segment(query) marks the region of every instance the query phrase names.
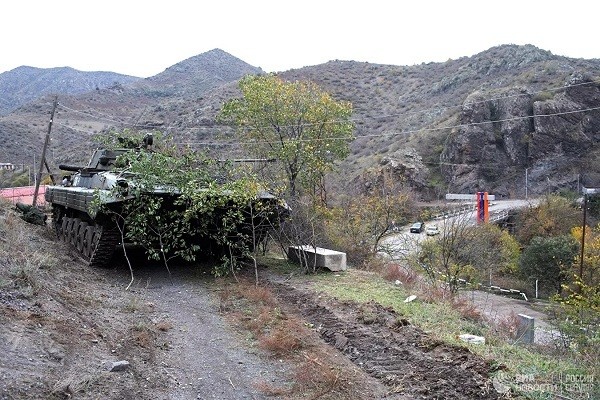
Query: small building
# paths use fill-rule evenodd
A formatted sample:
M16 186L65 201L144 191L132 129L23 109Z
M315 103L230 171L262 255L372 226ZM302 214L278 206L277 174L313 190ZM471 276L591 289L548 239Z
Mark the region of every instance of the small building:
M0 170L7 170L14 171L15 169L15 168L14 164L10 163L0 163Z

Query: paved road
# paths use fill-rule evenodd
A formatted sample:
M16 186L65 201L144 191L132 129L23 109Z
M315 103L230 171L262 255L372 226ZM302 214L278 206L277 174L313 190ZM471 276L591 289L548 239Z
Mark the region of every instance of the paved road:
M477 307L486 317L497 321L510 318L515 315L522 314L535 318L535 343L546 343L557 337L557 332L547 323L547 315L534 309L531 303L524 300L511 298L482 291L469 291L466 297L472 300ZM419 234L409 232L410 225L401 228L397 232L385 238L380 247L382 252L387 254L393 260L401 261L418 249L419 243L427 237L425 231ZM463 224L476 224L476 212L473 206L468 209L452 215L425 222L426 226L434 224L438 226L443 235L444 229ZM501 200L491 202L489 208L490 217L496 214L511 210L534 206L539 200L531 199L529 200Z
M546 344L559 337L558 333L548 322L548 316L544 313L534 308L532 303L521 299L517 299L498 295L492 293L481 291L466 291L461 293L465 298L470 300L485 317L498 323L505 321L521 314L526 315L535 319L534 326L534 342L540 344Z
M394 233L385 238L380 245L380 251L388 255L395 260L400 260L416 250L419 242L426 238L425 231L419 234L409 233L410 225L401 227ZM455 226L462 224L476 224L476 212L474 205L471 207L465 207L462 211L451 214L429 221L425 221L425 226L433 224L437 225L442 233L446 227ZM489 213L491 217L500 213L510 210L523 208L535 205L539 201L535 199L523 200L502 200L490 202Z

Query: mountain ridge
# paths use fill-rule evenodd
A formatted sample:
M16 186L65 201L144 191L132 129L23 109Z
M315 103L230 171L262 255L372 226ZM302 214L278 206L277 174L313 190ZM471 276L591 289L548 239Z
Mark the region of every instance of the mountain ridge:
M557 55L531 45L499 45L472 56L443 62L406 66L399 66L339 60L277 73L286 80L310 79L339 99L353 103L357 138L352 145L352 155L338 167L345 176L343 181L363 186L370 175L394 165L397 171L415 170L407 176L419 177L409 182L412 186L430 197L438 197L451 188L465 190L488 185L508 196L514 194L522 185L520 176L522 169L534 166L520 161L513 165L507 147L526 139L526 135L501 129L489 121L472 121L468 123L491 123L483 131L491 140L486 146L489 156L505 160L515 178L513 182L496 185L489 178L490 170L478 177L466 171L453 177L441 167L442 153L447 161L469 160L464 155L448 153L447 148L467 150L448 141L457 136L473 134L451 129L467 117L464 113L470 98L478 98L494 107L493 98L509 96L511 90L527 92L527 100L522 103L523 110L514 112L531 114L535 103L552 100L552 91L562 88L573 74L580 71L595 79L600 76L600 60L575 59ZM58 120L63 121L56 134L64 138L56 141L69 144L69 157L81 153L91 137L114 127L155 128L188 143L214 143L218 136L231 132L231 128L217 124L215 117L224 101L239 95L237 80L247 74L259 74L264 72L221 50L215 49L175 64L156 76L137 81L130 84L116 85L78 95L63 95ZM31 158L36 140L29 127L23 126L27 119L40 119L38 114L50 103L48 99L26 105L0 120L0 146L9 133L31 137L24 146L14 147L4 153L17 157L17 151L28 151ZM538 173L538 187L543 188L545 169ZM557 179L556 183L573 182L574 173L570 171L568 180ZM95 117L81 116L83 111ZM551 140L561 140L559 134ZM103 120L102 114L112 117ZM457 176L465 182L456 181Z
M44 95L53 93L72 94L78 94L97 89L107 87L116 83L121 84L128 84L140 79L140 78L104 71L96 71L88 72L80 71L70 67L40 68L28 66L22 66L0 74L0 115L5 115L23 105Z

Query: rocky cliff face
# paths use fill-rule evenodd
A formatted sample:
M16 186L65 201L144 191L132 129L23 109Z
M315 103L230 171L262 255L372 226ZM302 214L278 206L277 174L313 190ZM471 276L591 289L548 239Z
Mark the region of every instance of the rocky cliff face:
M366 169L353 180L350 186L358 189L359 193L364 194L380 191L390 182L394 182L397 187L408 186L419 191L425 191L427 188L429 175L428 170L423 162L422 158L415 149L409 148L405 148L397 151L382 158L378 165Z
M461 109L458 126L451 131L441 156L443 174L453 192L468 193L485 190L501 195L522 195L526 183L531 194L560 189L577 189L577 184L597 173L598 163L592 150L600 143L600 86L590 78L575 72L562 89L549 92L534 93L524 88L511 88L495 93L491 101L490 94L475 92L468 96ZM577 159L585 154L586 159Z
M557 93L553 99L545 101L538 101L533 104L534 126L534 132L531 143L531 154L534 161L550 156L562 155L575 157L582 154L600 142L600 87L592 82L592 79L578 73L572 76L563 92Z

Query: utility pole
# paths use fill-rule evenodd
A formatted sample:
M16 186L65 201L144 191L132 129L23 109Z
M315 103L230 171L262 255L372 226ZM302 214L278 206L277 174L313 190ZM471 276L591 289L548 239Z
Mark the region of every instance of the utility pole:
M586 222L587 210L588 194L595 194L600 192L600 188L585 188L585 186L582 190L584 194L583 209L583 224L582 231L581 248L580 259L579 278L583 280L584 251L586 227L587 220Z
M32 206L35 207L37 203L37 199L39 190L39 187L44 166L46 163L46 157L45 159L46 152L49 142L50 135L55 111L57 107L57 95L55 97L52 110L50 118L47 132L42 153L42 157L37 177Z
M528 197L528 168L526 168L525 171L525 198L527 201Z

